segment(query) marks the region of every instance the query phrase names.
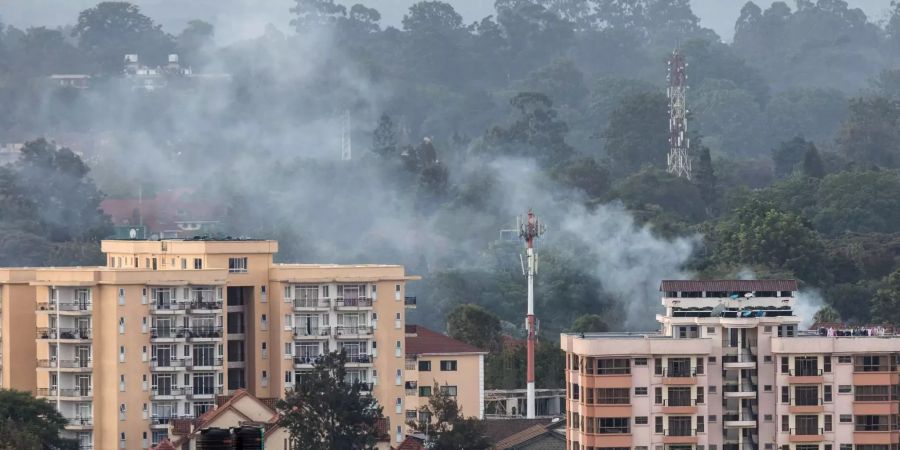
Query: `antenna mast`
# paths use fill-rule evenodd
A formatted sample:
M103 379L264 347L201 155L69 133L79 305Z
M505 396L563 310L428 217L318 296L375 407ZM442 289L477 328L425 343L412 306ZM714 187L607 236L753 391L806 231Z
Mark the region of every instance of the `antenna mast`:
M349 110L345 110L342 124L341 137L341 160L348 161L352 159L352 149L351 126L351 116Z
M527 278L527 311L526 320L527 342L527 419L535 418L535 349L538 327L534 314L534 276L537 272L537 255L534 249L534 240L544 234L545 228L530 208L524 221L519 221L519 235L526 243L526 261L524 267Z
M669 139L670 147L668 155L668 172L679 177L683 177L690 180L692 176L691 170L690 147L690 139L686 136L687 130L685 94L687 87L686 63L682 54L676 48L668 62L668 84L667 94L669 101L669 127L670 135Z

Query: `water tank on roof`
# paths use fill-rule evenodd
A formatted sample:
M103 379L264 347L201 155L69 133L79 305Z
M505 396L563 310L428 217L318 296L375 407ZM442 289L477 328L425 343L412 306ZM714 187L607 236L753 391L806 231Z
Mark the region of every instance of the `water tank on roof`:
M196 450L233 450L233 440L230 430L219 428L212 428L202 429L196 441Z
M256 426L240 426L232 429L234 434L234 450L263 450L263 431L262 427Z

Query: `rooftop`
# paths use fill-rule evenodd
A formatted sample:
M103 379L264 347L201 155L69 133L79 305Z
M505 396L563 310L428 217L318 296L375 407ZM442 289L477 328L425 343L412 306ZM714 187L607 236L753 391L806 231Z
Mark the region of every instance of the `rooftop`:
M790 280L785 279L781 280L662 280L659 290L662 292L683 291L697 292L698 291L726 291L730 292L743 291L794 291L798 290L797 280Z
M433 354L449 354L472 353L487 353L487 351L481 349L419 325L406 325L406 355Z

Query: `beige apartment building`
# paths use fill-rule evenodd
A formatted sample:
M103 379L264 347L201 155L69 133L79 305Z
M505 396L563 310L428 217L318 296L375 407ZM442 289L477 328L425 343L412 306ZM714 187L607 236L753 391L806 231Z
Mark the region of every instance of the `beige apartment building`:
M420 408L427 405L435 385L449 395L454 396L462 416L484 419L484 357L488 352L419 325L406 325L406 351L405 378L406 398L405 402L407 423L425 418L419 416Z
M418 279L397 265L275 264L272 258L279 248L276 241L195 239L150 241L133 240L105 241L101 244L108 263L102 267L34 268L0 268L1 387L30 391L53 402L69 421L68 432L79 440L83 449L148 449L169 435L172 420L196 418L213 408L217 396L244 390L259 398L281 397L285 390L301 382L318 357L330 351L343 350L349 355L348 378L365 382L384 409L391 442L400 443L405 436L405 309L415 306L415 298L405 296L405 282Z
M574 450L618 449L659 450L897 450L900 439L898 428L900 377L900 335L879 327L846 329L822 328L812 331L800 331L801 318L795 314L797 283L792 280L735 280L689 281L662 281L664 314L656 316L662 330L657 333L599 333L562 335L561 346L567 356L567 448Z

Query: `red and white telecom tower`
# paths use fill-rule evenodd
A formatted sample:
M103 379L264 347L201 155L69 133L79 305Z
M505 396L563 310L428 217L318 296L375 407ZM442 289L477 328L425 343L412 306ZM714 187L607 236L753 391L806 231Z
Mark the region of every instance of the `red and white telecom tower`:
M527 278L527 313L526 320L527 342L527 399L527 418L535 418L535 347L537 336L538 326L534 313L534 276L537 272L537 255L534 248L534 241L543 234L545 230L543 225L529 208L525 221L519 220L519 236L526 241L526 262L523 266L523 271Z
M667 171L675 176L691 179L690 141L687 135L687 123L686 116L687 112L685 95L687 87L686 63L683 55L676 48L668 62L668 88L667 93L669 101L669 127L670 135L669 140L670 146Z

